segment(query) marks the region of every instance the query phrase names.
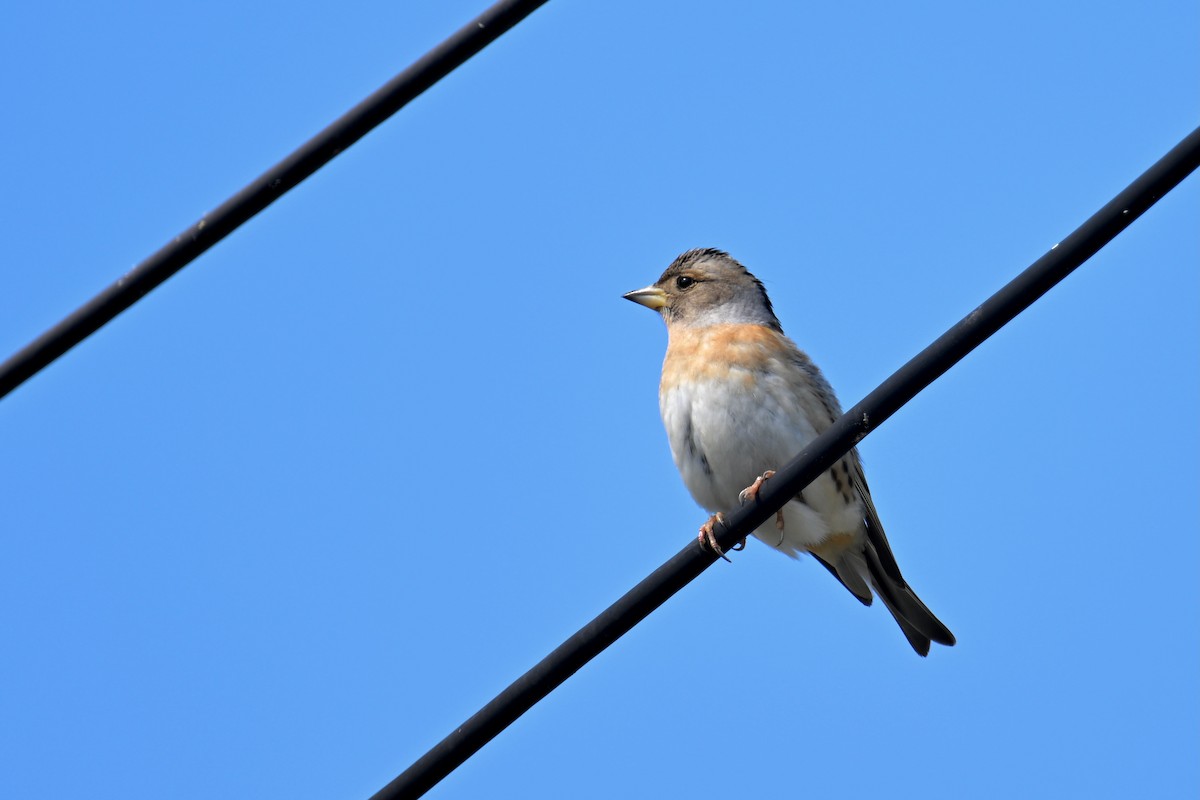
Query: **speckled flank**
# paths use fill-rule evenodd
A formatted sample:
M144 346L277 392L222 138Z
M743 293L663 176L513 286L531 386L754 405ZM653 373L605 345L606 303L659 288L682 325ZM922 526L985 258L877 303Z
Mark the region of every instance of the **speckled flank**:
M699 461L702 471L710 478L713 474L712 468L705 453L701 450L696 438L694 425L690 413L685 422L685 430L684 437L689 455L691 459Z
M849 479L849 471L844 460L839 463L842 469L842 472L845 477L845 483L838 473L837 464L829 470L829 474L833 481L836 489L846 504L852 503L852 497L850 493Z

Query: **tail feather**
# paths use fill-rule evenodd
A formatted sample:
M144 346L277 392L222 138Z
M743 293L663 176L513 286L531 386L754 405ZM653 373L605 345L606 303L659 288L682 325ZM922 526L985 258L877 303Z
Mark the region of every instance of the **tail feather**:
M894 575L887 570L873 543L868 542L864 550L870 582L899 625L916 652L923 656L928 654L931 641L950 646L956 643L955 637L943 623L929 610L898 573Z
M916 653L923 657L928 655L931 645L931 639L915 628L897 609L884 593L880 592L880 596L884 603L893 616L908 641Z
M846 555L842 555L835 566L814 552L812 556L857 599L866 606L872 605L873 595L862 575L862 570L856 569Z
M863 502L866 537L862 554L867 578L897 622L915 651L922 656L928 655L931 641L950 646L955 645L955 638L946 626L938 620L910 588L902 575L889 545L870 495L860 461L853 452L851 458L850 479Z

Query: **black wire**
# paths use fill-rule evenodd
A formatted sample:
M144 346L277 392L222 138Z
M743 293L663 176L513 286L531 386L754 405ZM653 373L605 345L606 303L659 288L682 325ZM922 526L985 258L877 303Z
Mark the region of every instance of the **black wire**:
M889 416L1098 251L1200 165L1200 127L1079 228L891 376L765 483L756 502L729 514L717 540L726 550L747 536ZM714 563L717 557L694 541L576 633L371 798L374 800L396 800L421 796L546 695Z
M75 311L0 365L0 399L128 308L233 231L341 153L412 100L544 4L547 0L500 0L274 166Z

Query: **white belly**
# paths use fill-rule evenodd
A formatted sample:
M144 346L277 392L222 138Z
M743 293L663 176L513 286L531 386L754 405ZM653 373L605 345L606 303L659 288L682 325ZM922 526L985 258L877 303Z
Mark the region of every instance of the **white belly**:
M758 374L752 392L743 381L708 381L679 384L661 394L661 410L674 458L692 498L710 512L730 512L739 506L738 494L766 470L781 468L820 433L784 379ZM805 502L793 501L784 507L784 531L780 533L773 518L754 533L760 540L792 556L820 543L833 533L857 533L862 527L862 510L856 498L848 504L827 471L802 493ZM830 423L821 419L823 430Z

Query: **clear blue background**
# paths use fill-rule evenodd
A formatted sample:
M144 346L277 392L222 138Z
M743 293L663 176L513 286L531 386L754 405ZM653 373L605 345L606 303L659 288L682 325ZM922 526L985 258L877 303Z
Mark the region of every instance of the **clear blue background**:
M699 245L725 247L764 279L788 332L814 356L848 406L1084 220L1200 123L1200 9L1195 2L822 5L554 1L119 319L0 403L0 797L368 797L591 617L688 542L703 518L676 475L657 413L656 382L666 335L659 320L619 296L652 281L678 252ZM1091 261L862 444L877 503L907 577L961 642L918 659L883 608L864 609L812 562L793 563L756 544L697 580L441 784L431 797L1195 797L1200 789L1200 376L1200 178L1195 175ZM218 1L206 4L8 4L0 14L1 356L16 351L484 8L466 0L312 6Z

